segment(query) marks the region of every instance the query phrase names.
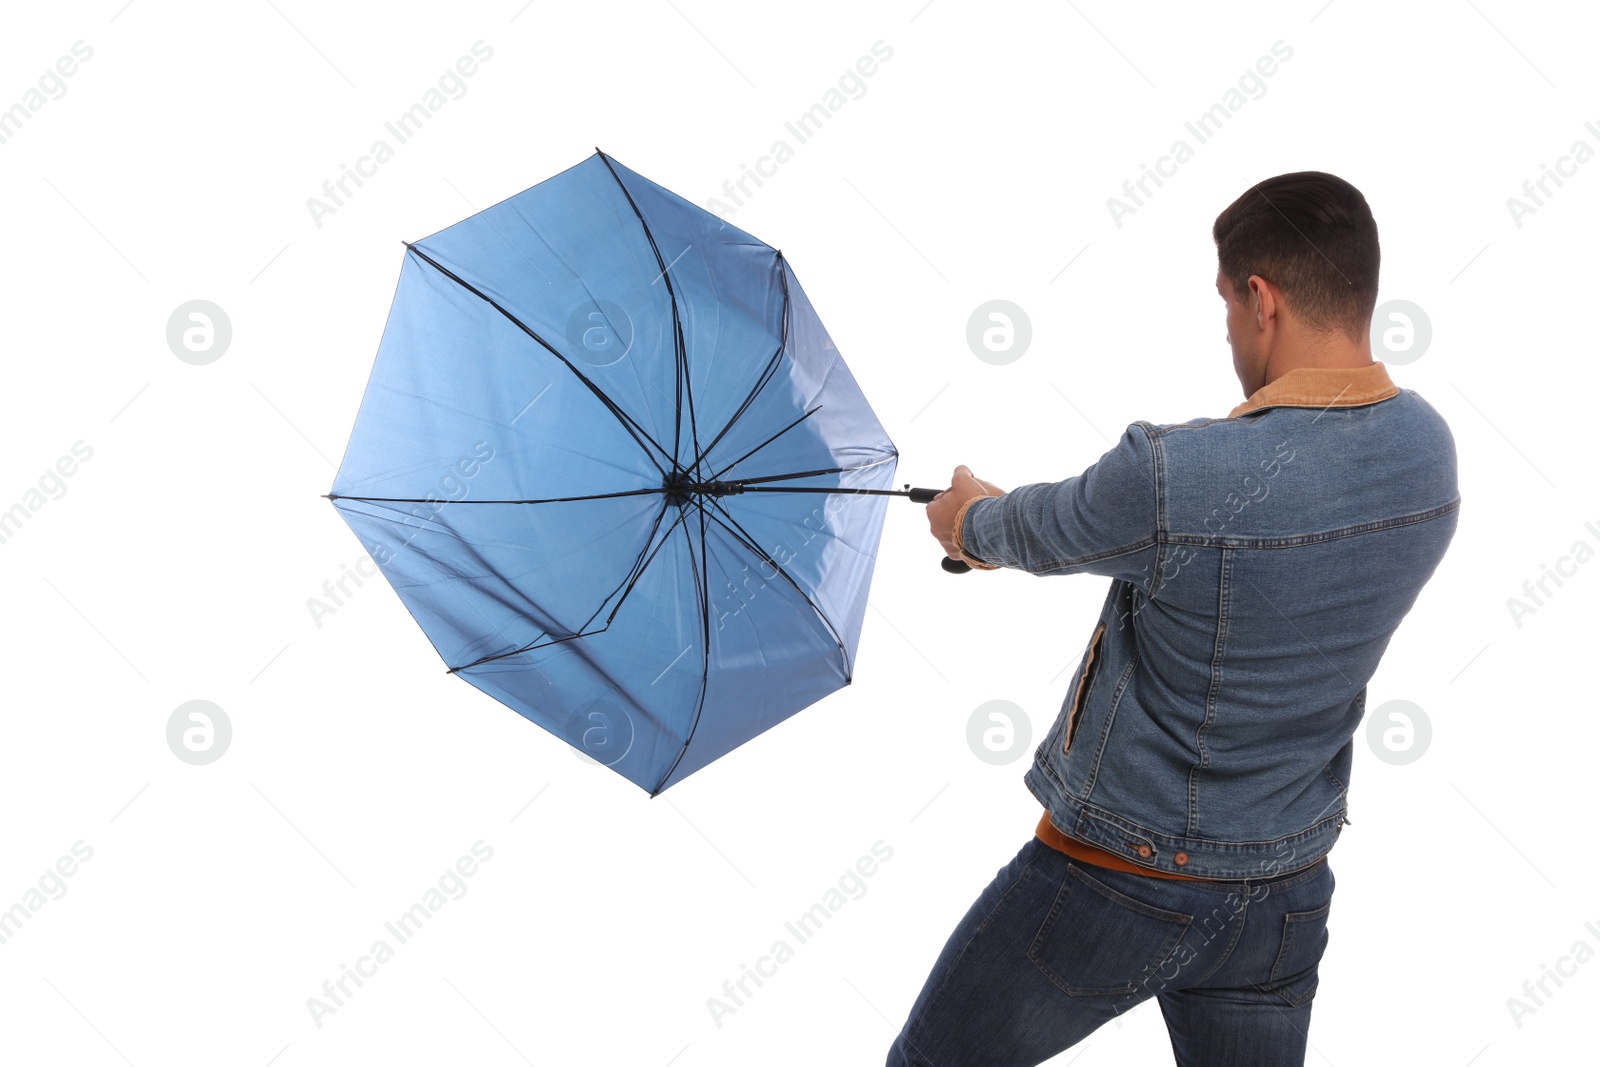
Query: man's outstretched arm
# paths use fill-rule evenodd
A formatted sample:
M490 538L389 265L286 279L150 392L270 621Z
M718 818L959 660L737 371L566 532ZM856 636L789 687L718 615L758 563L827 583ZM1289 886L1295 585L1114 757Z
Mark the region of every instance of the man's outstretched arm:
M1155 473L1152 441L1143 423L1130 424L1118 442L1082 474L1057 482L1030 483L1008 492L974 477L966 466L957 467L951 486L927 505L931 531L948 555L979 569L1015 568L1041 576L1085 572L1139 580L1151 561L1157 540Z

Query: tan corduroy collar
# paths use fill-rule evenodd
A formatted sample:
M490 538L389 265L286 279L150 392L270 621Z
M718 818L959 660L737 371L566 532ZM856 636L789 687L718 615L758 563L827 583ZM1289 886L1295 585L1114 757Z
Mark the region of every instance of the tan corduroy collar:
M1365 367L1299 367L1291 369L1256 391L1229 412L1230 418L1264 407L1277 406L1318 407L1363 405L1390 398L1400 391L1389 377L1384 362L1375 362Z

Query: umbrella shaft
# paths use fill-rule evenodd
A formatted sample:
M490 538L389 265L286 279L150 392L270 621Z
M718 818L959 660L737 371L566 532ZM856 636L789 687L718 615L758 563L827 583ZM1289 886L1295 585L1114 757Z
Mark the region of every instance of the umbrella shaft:
M908 485L905 489L899 490L835 487L806 487L748 486L743 488L743 492L793 492L836 493L908 496L913 503L928 503L943 490L924 488L913 488Z

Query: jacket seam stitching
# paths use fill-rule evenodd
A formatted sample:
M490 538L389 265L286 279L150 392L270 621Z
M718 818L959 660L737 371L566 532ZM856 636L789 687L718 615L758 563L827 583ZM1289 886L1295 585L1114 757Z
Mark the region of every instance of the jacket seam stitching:
M1319 408L1326 410L1333 408L1350 409L1371 406L1393 398L1401 392L1400 387L1396 386L1392 390L1383 395L1365 399L1356 398L1342 403L1324 403L1317 399L1302 400L1288 399L1267 401L1249 408L1240 415L1282 407L1307 408ZM1240 416L1229 416L1235 418Z
M1157 544L1155 537L1151 536L1142 541L1084 556L1045 562L1032 567L1020 568L1035 573L1060 567L1077 567L1102 560L1130 554Z
M1219 423L1232 422L1256 421L1250 417L1281 407L1333 409L1349 409L1372 406L1393 398L1403 392L1408 392L1415 396L1415 390L1397 385L1394 392L1367 400L1354 400L1343 403L1324 403L1316 400L1302 401L1286 400L1265 402L1234 415L1211 417L1202 422L1165 424L1154 428L1152 433L1160 435L1182 430L1195 430Z
M1169 433L1181 430L1191 430L1200 429L1218 423L1239 421L1239 416L1224 416L1211 418L1199 423L1177 423L1160 426L1153 431L1153 436L1164 436Z
M1218 583L1218 620L1204 717L1196 732L1198 764L1190 769L1189 782L1189 807L1186 833L1190 835L1198 832L1198 788L1200 772L1209 766L1209 759L1205 744L1205 735L1215 720L1229 620L1229 582L1232 560L1229 550L1222 550Z
M1218 537L1214 535L1168 534L1167 538L1171 543L1223 548L1258 548L1263 549L1290 548L1422 522L1459 510L1461 500L1459 496L1448 503L1420 512L1293 537Z
M1074 816L1071 821L1076 829L1087 819L1110 826L1121 833L1151 840L1160 837L1181 842L1182 847L1214 853L1211 859L1230 860L1235 853L1258 852L1281 849L1286 844L1320 844L1327 840L1330 831L1337 832L1338 816L1323 820L1303 830L1267 841L1216 841L1208 839L1178 838L1131 821L1099 807L1071 790L1048 762L1034 765L1056 788ZM1329 851L1323 847L1310 862L1289 872L1265 876L1253 874L1222 876L1225 880L1258 880L1266 878L1299 876L1283 889L1313 876L1316 865ZM1091 844L1095 843L1078 833L1069 833L1073 837ZM1046 803L1054 826L1057 811ZM1158 865L1140 863L1153 870L1165 870Z
M1321 836L1333 828L1339 820L1337 813L1310 826L1275 839L1242 841L1226 841L1202 838L1178 837L1133 822L1106 809L1102 809L1083 798L1078 798L1069 792L1068 796L1077 801L1083 813L1102 822L1114 824L1118 829L1128 833L1162 837L1182 841L1185 848L1214 848L1225 853L1231 851L1252 850L1274 846L1286 841L1302 841Z
M1111 698L1106 717L1085 784L1084 799L1092 795L1114 722L1116 713L1122 695L1132 679L1140 660L1138 649L1135 648Z
M1161 589L1163 565L1161 546L1165 543L1166 517L1162 487L1165 468L1164 450L1158 436L1146 427L1146 437L1151 449L1154 506L1155 510L1156 566L1152 575L1146 597L1153 600Z

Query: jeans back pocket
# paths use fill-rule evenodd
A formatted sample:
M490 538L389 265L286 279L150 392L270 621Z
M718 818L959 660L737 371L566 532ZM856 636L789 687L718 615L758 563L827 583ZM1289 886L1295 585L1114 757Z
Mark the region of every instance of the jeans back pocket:
M1318 965L1324 953L1328 939L1327 920L1331 906L1330 901L1315 909L1285 913L1279 949L1267 984L1261 990L1276 995L1292 1008L1302 1005L1314 995L1318 984Z
M1123 894L1088 874L1077 862L1070 862L1053 905L1027 952L1028 958L1051 982L1071 996L1133 994L1168 959L1192 923L1191 915L1156 907Z

